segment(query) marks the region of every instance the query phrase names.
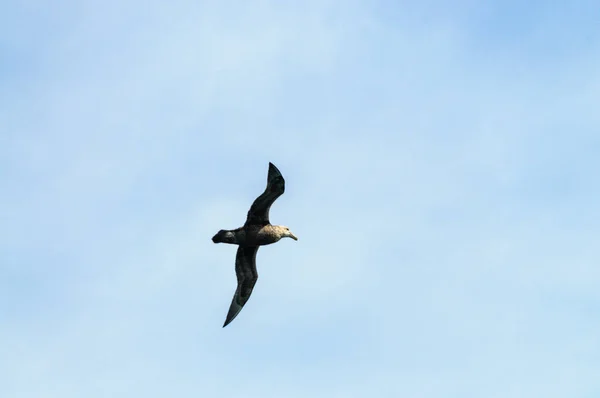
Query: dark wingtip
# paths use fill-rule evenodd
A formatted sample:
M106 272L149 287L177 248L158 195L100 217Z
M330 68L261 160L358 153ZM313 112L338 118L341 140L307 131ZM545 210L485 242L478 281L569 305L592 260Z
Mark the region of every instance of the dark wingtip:
M269 170L268 175L271 177L277 176L281 176L281 173L279 169L271 162L269 162Z
M225 328L230 322L231 324L232 318L231 320L227 319L224 323L222 327Z
M243 305L241 305L237 304L235 300L235 295L230 306L227 314L226 319L223 325L223 328L233 321L239 314L241 311L243 307Z
M233 321L236 317L240 311L238 311L235 313L230 309L227 316L225 321L223 325L223 329L225 327Z

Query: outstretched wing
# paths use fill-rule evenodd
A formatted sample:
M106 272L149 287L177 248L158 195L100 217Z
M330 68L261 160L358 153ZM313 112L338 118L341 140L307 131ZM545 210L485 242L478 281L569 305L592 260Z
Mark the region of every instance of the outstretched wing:
M265 190L253 203L248 213L245 225L256 224L264 225L269 224L269 211L271 206L276 199L284 193L285 187L285 182L283 177L279 170L271 163L269 163L267 186Z
M237 251L236 258L236 265L235 267L238 285L232 301L223 327L227 326L240 312L252 293L253 288L258 278L258 275L256 267L256 256L258 247L244 247L240 246Z

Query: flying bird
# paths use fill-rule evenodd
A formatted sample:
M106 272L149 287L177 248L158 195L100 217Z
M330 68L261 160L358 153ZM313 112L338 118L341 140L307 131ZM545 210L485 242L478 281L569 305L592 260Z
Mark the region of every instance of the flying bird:
M258 277L256 265L256 256L259 246L263 246L278 242L281 238L288 237L298 241L297 237L286 226L276 225L271 225L269 218L269 210L274 201L285 192L285 182L281 172L270 162L269 166L266 189L253 203L248 213L245 224L241 227L234 230L221 230L211 239L215 243L225 243L238 245L235 264L235 268L237 279L237 287L223 327L227 326L240 312L250 297Z

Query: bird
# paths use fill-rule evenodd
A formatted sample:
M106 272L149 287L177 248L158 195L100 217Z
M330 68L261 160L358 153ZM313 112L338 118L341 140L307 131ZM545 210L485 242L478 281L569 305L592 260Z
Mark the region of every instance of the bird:
M254 200L248 212L246 222L242 227L232 230L221 230L214 235L212 239L213 243L224 243L238 245L235 263L235 268L237 279L237 286L224 323L223 328L233 321L240 312L248 300L258 279L256 264L256 255L259 247L275 243L286 236L296 241L299 239L284 225L271 225L269 218L269 211L273 202L285 192L285 181L280 171L273 163L269 162L266 190Z

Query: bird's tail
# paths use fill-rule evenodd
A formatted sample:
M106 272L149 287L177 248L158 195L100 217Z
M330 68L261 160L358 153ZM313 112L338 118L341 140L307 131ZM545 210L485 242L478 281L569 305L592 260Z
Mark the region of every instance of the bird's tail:
M235 235L232 231L224 230L220 230L214 237L213 235L212 241L215 243L226 243L235 244L236 242Z

